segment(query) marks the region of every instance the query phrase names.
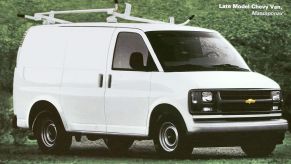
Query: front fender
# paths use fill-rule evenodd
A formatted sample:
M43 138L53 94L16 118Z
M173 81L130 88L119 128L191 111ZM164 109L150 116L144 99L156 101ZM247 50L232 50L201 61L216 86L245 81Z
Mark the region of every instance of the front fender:
M188 109L188 103L183 101L182 99L173 99L165 98L166 97L154 100L153 99L151 103L150 104L149 108L149 112L147 120L147 123L146 134L149 135L150 127L150 121L152 114L155 111L153 110L157 110L157 106L164 104L170 105L177 109L177 110L181 115L183 118L186 125L188 132L192 126L190 123L192 121L192 117L189 112Z

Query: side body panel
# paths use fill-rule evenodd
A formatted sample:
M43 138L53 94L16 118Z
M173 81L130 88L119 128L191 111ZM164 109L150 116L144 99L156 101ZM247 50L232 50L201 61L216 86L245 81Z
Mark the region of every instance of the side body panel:
M61 101L64 111L65 117L68 123L68 131L93 132L105 132L106 130L104 107L104 103L105 85L104 81L106 69L107 56L112 34L115 28L89 27L84 27L78 28L70 27L66 27L68 31L68 47L66 53L66 58L64 64L64 68L61 91Z
M52 101L58 103L60 98L60 89L62 78L62 70L65 54L64 56L67 38L65 29L54 27L41 26L37 26L29 29L23 44L19 49L17 64L14 75L14 82L13 99L14 111L17 116L17 123L18 127L28 128L28 122L29 112L31 107L35 102L43 99ZM62 117L62 109L58 108L59 112Z

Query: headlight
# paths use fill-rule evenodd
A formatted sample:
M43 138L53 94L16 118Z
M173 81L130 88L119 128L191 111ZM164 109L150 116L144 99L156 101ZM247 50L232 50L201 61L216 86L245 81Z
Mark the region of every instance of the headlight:
M272 91L271 94L272 100L275 101L280 101L280 91Z
M215 92L205 91L199 91L201 90L194 91L194 90L190 92L189 97L189 105L190 113L194 114L197 113L203 113L212 112L216 112L215 108L216 96L215 98L216 93Z
M205 102L212 102L213 98L212 92L202 92L202 101Z

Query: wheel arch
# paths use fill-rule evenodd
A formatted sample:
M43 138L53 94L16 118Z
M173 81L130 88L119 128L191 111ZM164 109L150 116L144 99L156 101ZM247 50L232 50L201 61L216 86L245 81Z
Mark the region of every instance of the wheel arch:
M174 106L170 104L164 103L162 104L158 104L160 105L155 106L150 115L149 122L148 130L149 134L148 136L151 138L152 138L155 126L154 126L156 121L158 120L160 116L165 115L173 115L179 119L181 122L182 120L185 130L187 130L187 127L184 119L182 115L178 109Z
M56 105L50 101L46 100L39 100L35 102L34 102L30 109L28 119L29 130L33 128L33 124L36 118L41 114L47 112L49 112L55 115L62 123L65 129L66 129L66 125L64 121L61 116L60 112L57 105Z

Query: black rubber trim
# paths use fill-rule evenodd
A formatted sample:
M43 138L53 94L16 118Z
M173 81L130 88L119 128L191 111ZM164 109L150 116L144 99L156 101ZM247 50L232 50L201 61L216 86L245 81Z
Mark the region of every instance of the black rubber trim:
M269 114L278 113L282 113L282 111L280 110L276 111L257 111L241 112L203 112L205 113L201 112L194 112L191 114L196 115L242 115L257 114Z
M266 121L270 120L269 121L273 119L282 119L282 117L280 116L272 116L270 117L256 117L240 118L242 117L234 118L195 118L193 119L195 123L213 123L230 122L234 122L241 121L239 122L248 121Z

